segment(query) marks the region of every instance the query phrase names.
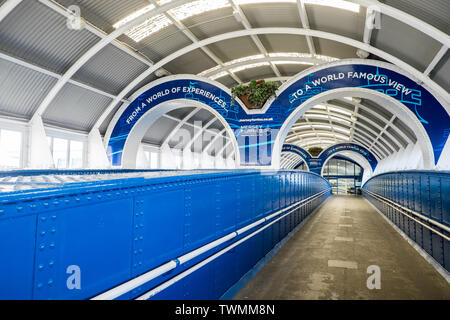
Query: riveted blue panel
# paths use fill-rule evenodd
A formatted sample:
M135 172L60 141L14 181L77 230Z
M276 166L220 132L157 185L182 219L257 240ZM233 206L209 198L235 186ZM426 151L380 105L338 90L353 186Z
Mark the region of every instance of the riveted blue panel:
M441 181L439 176L430 176L430 197L431 217L434 219L440 222L442 221L442 215L441 194Z
M442 265L444 264L444 247L443 238L438 235L434 233L432 233L432 255L435 260Z
M92 296L107 288L118 284L130 278L131 274L130 266L131 256L131 239L133 203L131 198L122 200L99 203L89 206L75 207L42 214L38 216L38 234L46 231L46 236L38 239L36 251L36 270L43 266L42 271L37 271L35 279L34 299L75 299ZM78 266L81 273L81 289L68 289L67 280L70 276L67 272L68 266Z
M214 184L206 184L208 185L195 186L191 186L189 196L186 192L189 201L186 201L186 205L190 203L189 209L185 210L186 217L185 218L185 248L194 248L205 244L215 238L216 224L216 205L214 195Z
M163 192L147 193L143 192L142 195L135 198L134 207L133 238L133 263L132 268L134 276L142 273L150 269L158 266L182 254L183 250L184 216L184 190L170 190ZM169 228L171 232L167 232Z
M420 195L421 193L422 213L426 216L431 216L430 192L430 183L429 176L423 175L421 177L420 175L421 181L421 188Z
M226 234L236 230L238 212L237 211L240 205L240 190L236 190L235 186L238 182L238 178L234 178L223 182L220 186L220 196L215 200L220 200L220 202L216 203L220 209L216 211L218 215L217 224L217 229L222 231Z
M414 208L411 209L417 212L421 214L422 210L421 195L420 176L415 175L414 177L413 175L414 187Z
M264 178L264 182L263 195L264 199L272 199L273 195L273 185L271 176L265 175L262 177ZM273 212L274 208L273 207L274 205L272 201L264 201L264 214L269 214L267 213Z
M450 177L442 176L441 179L441 185L442 195L441 199L442 203L442 222L450 226Z
M184 286L186 300L206 300L216 298L213 296L214 290L214 279L213 264L206 264L206 265L197 270L181 281L185 282L185 288Z
M30 191L0 194L0 215L7 217L0 222L2 254L10 257L11 264L2 262L1 266L9 278L0 277L0 296L5 297L19 297L39 299L84 299L93 297L118 285L150 271L154 268L262 218L277 212L282 200L287 206L297 199L309 197L314 192L329 189L329 184L319 176L305 172L271 171L260 172L247 170L224 172L205 171L200 175L174 172L124 171L59 172L62 185L38 185L45 189L38 189L30 184ZM300 220L295 211L272 225L267 225L280 215L200 255L168 272L121 295L116 299L132 299L178 276L218 251L245 237L242 244L166 288L151 299L217 299L272 249ZM328 194L302 207L304 215L327 198ZM23 217L9 219L16 203ZM9 279L15 281L17 291L5 292ZM20 230L20 241L11 250L10 243ZM246 237L258 228L266 228L251 238ZM118 178L113 175L125 173L132 174L130 178ZM78 183L67 182L72 175L78 176ZM80 287L74 287L74 277L78 273ZM29 173L31 177L46 173L38 171ZM14 270L22 277L18 281L14 279ZM21 248L20 254L12 251L17 247ZM92 179L91 174L97 174L98 181ZM317 184L313 188L302 183ZM159 178L149 179L152 174Z
M0 283L2 287L0 291L0 300L9 299L32 299L32 288L34 265L35 238L36 236L36 216L24 216L11 219L4 219L0 220L0 251L1 255L0 272Z
M236 260L236 249L234 248L224 254L214 261L214 297L220 297L235 283L239 280L239 274L237 269Z
M445 196L450 193L450 172L426 171L406 171L401 173L386 173L373 177L366 182L363 189L363 194L373 203L406 234L414 241L421 246L424 250L446 269L449 269L448 261L450 254L448 240L441 234L448 235L448 231L440 227L440 223L449 225L450 197ZM384 197L413 211L413 212L401 209L394 209L376 197L368 193L364 192L366 190ZM414 215L414 220L410 217Z

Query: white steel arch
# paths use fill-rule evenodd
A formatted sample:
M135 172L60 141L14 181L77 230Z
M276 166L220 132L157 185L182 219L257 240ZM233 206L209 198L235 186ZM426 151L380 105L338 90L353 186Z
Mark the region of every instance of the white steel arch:
M131 130L126 140L122 155L122 168L135 168L138 152L142 139L150 126L161 117L165 114L171 111L179 108L183 108L187 106L194 106L196 110L199 109L205 109L212 113L222 124L226 130L227 133L230 138L225 145L226 148L232 142L234 151L236 155L236 166L238 166L239 152L238 146L232 130L228 124L217 111L207 105L197 101L182 99L177 99L162 103L152 108L143 115L136 123ZM164 142L162 147L167 147L167 143Z
M335 98L342 98L346 96L356 96L368 99L390 107L388 110L395 115L403 119L408 126L414 130L418 140L418 144L423 155L425 169L432 169L434 166L434 154L431 142L424 128L414 114L410 110L393 98L381 93L372 90L359 88L342 88L328 91L320 94L306 101L295 110L284 123L276 139L272 153L274 157L272 162L275 167L278 166L282 145L291 127L303 114L314 106L328 100ZM289 84L285 84L281 90L289 86ZM294 78L301 77L300 75Z
M88 61L101 50L114 40L126 32L126 31L143 22L149 18L155 16L173 8L184 4L191 1L187 0L174 0L167 4L146 13L132 20L103 38L92 47L75 62L63 75L52 88L36 110L32 118L39 117L43 114L53 100L59 92L75 73Z

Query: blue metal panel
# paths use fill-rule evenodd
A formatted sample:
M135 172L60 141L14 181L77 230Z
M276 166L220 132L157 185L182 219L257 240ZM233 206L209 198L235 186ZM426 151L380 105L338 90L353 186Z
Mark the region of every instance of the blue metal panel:
M28 190L0 195L0 234L2 257L0 283L0 296L7 298L15 297L41 299L74 299L89 298L146 272L252 222L279 209L280 203L291 204L297 197L305 198L316 192L329 189L328 182L316 175L302 172L276 171L261 172L248 170L215 172L206 170L199 174L173 171L157 172L145 171L145 178L135 170L129 178L116 176L130 171L102 172L98 181L88 177L79 183L67 182L69 175L101 174L95 171L75 171L61 174L58 178L64 183L55 186L43 183L36 186L30 184ZM219 297L282 239L301 220L292 213L213 262L208 264L164 290L153 298L207 299ZM232 242L227 242L117 298L128 299L136 297L181 273ZM69 266L79 267L81 271L81 288L73 290L66 285L71 274L66 272ZM304 216L327 197L322 197L300 209ZM5 291L10 281L14 281L15 290ZM232 240L243 239L250 231ZM11 215L20 210L22 217ZM198 283L209 283L198 287ZM30 176L37 176L35 171Z
M185 284L183 281L179 281L162 291L157 294L150 299L155 300L166 300L170 299L177 300L182 300L186 299L185 292Z
M34 299L76 299L88 297L100 293L106 288L117 285L131 277L130 263L132 254L131 249L133 200L129 198L120 200L105 202L83 207L76 207L40 214L38 218L38 234L46 233L44 237L39 237L37 242L35 267L37 271L35 275ZM69 276L66 271L68 267L73 265L78 266L81 272L81 290L69 290L66 283Z
M442 205L442 217L443 223L444 223L450 226L450 177L445 176L441 176L441 191L443 196L441 197Z
M411 209L415 211L421 214L422 210L421 193L421 189L420 176L416 175L413 176L414 190L414 208Z
M368 180L362 189L370 191L387 198L418 213L414 219L402 214L397 210L392 209L383 202L373 198L369 194L369 197L376 206L414 241L420 245L424 250L443 266L448 269L448 261L450 254L448 240L441 236L441 233L448 235L447 231L426 219L422 215L429 218L435 222L449 224L450 198L446 196L450 191L450 172L424 171L409 171L400 173L385 173L374 177ZM413 220L421 220L421 223L429 226L427 228ZM380 185L385 185L385 190L380 190ZM428 228L430 228L436 231L432 231ZM408 212L409 215L414 213Z
M9 299L32 299L32 288L34 265L35 238L36 236L36 216L25 216L14 218L9 218L0 220L0 251L1 255L0 272L0 283L2 287L0 291L0 300Z
M448 241L444 241L444 266L447 271L450 271L450 242Z
M431 215L430 194L430 183L429 176L423 175L420 176L421 182L421 192L420 190L421 198L422 210L422 214L429 217Z
M444 247L443 238L438 235L434 233L432 233L432 255L435 260L442 265L444 264L444 251L443 253Z
M430 197L431 217L434 219L440 222L442 221L442 215L441 194L441 184L440 177L438 176L430 176Z
M218 226L218 230L222 230L226 234L236 230L238 211L237 213L238 203L238 194L241 192L235 189L238 180L237 177L223 182L220 186L220 197L215 198L221 202L216 202L219 209L217 211L218 218L217 222Z
M284 175L281 175L279 178L279 187L280 193L279 191L280 203L280 207L282 208L286 207L286 195L283 191L285 190L286 184L286 180Z
M240 277L237 269L236 260L236 249L234 248L218 258L218 259L214 261L214 297L221 297L232 285L238 281Z
M186 300L207 300L213 298L214 289L214 275L213 264L207 264L202 267L182 280L185 284L184 289L184 296Z
M216 236L216 206L214 194L215 185L211 183L190 186L190 188L186 188L185 195L186 204L185 213L185 228L184 232L185 238L185 249L190 249L198 247L212 241Z

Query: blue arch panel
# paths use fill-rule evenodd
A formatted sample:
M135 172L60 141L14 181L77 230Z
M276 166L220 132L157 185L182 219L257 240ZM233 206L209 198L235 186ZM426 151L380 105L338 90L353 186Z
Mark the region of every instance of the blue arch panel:
M194 76L183 78L168 77L167 81L156 84L133 101L120 116L112 131L107 150L111 163L115 166L120 166L122 162L122 153L128 136L134 126L144 114L159 104L173 100L184 99L201 102L217 111L229 125L234 132L240 152L240 160L241 166L268 166L272 164L272 153L274 145L280 130L287 118L303 103L321 93L338 88L365 88L380 92L397 100L413 112L426 130L432 145L436 165L438 161L450 131L450 116L442 105L427 89L405 76L395 71L374 65L364 64L355 64L349 63L324 68L299 79L283 90L276 99L264 108L265 112L257 114L249 114L237 103L232 103L230 93L214 83L206 79L201 80Z

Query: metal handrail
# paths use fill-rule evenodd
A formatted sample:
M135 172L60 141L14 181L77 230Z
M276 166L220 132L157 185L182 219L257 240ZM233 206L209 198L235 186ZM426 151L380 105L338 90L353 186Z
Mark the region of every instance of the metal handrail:
M289 215L292 212L312 201L316 198L319 197L329 191L331 189L327 189L278 211L275 213L250 224L238 230L218 239L179 257L164 264L120 285L90 299L93 300L112 300L158 277L165 273L174 269L178 266L185 263L218 246L229 241L255 227L262 224L287 211L290 211L283 216Z
M378 199L394 209L425 227L431 231L439 235L448 241L450 241L450 237L440 232L418 220L414 217L402 211L406 211L417 217L446 231L446 232L450 232L450 228L440 223L426 217L410 209L400 205L390 200L368 190L363 190L370 195Z

